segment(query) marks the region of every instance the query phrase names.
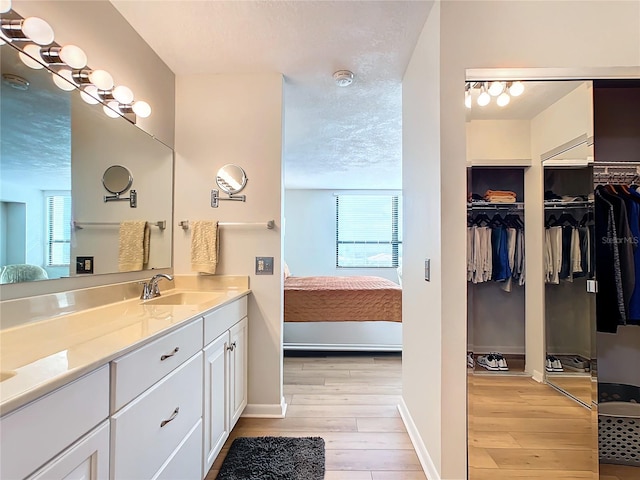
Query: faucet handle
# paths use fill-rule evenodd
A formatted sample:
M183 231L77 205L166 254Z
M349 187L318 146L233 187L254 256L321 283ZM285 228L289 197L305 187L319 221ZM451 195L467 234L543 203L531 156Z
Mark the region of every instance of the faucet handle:
M145 300L151 298L151 286L148 282L142 281L137 282L137 283L142 285L142 290L141 294L140 299Z

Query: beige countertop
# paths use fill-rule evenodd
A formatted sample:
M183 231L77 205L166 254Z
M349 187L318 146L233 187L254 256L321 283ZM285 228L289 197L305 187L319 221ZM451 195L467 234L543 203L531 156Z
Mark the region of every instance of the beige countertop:
M0 415L5 414L105 364L118 357L175 329L189 321L246 295L251 291L247 287L207 290L208 295L204 298L197 298L198 304L167 305L137 299L130 299L30 323L0 330ZM163 302L172 294L195 289L180 288L162 291Z

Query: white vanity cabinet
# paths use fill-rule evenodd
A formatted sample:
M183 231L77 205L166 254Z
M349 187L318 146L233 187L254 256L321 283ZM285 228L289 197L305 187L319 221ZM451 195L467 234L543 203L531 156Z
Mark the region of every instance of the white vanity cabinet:
M203 473L208 472L238 419L247 404L247 340L248 336L247 299L244 297L204 316L205 347L204 352L204 440Z
M109 402L109 369L104 366L32 402L0 419L0 478L9 480L29 478L47 479L70 478L97 479L106 480L108 476L109 442L108 408Z
M116 410L111 417L111 462L110 475L113 480L163 478L171 471L183 468L179 478L201 480L202 396L202 340L203 330L201 318L179 329L112 362L112 404Z

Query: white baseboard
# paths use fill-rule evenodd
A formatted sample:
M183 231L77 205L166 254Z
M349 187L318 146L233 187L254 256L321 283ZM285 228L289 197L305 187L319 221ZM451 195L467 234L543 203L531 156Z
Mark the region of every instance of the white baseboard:
M283 396L280 404L247 404L241 416L247 418L285 418L287 408L287 404Z
M532 378L539 383L544 383L544 373L534 370L533 373Z
M429 480L442 480L428 452L403 399L401 399L398 407L400 415L403 421L422 467L424 472Z

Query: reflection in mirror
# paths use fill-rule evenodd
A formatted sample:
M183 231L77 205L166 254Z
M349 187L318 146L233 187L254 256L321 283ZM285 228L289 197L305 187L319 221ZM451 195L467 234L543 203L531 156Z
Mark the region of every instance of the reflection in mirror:
M132 186L133 178L130 172L126 167L119 165L112 165L106 169L103 175L102 180L103 185L108 192L119 195L127 191Z
M229 195L237 194L243 190L248 180L245 171L240 166L232 164L227 164L220 168L216 176L216 183L221 190Z
M108 118L100 105L90 105L81 100L77 90L67 91L57 88L48 69L35 70L28 68L19 60L17 50L8 43L0 47L1 71L2 75L0 113L2 140L0 144L0 267L11 265L36 266L47 274L31 276L16 274L11 277L17 281L47 278L52 279L78 275L75 257L93 257L93 274L118 273L118 227L122 221L143 220L151 222L165 221L171 226L172 205L173 151L123 118ZM127 164L131 177L135 176L139 197L144 199L136 210L123 203L105 204L102 195L102 173L116 162ZM171 268L171 245L172 229L163 230L152 226L148 268ZM7 268L1 270L8 277ZM115 191L123 186L113 186Z
M478 103L482 90L468 89L467 101L468 227L472 233L469 252L473 253L477 233L483 233L492 251L489 263L475 264L473 254L467 257L471 271L467 271L468 341L468 449L469 479L491 478L594 478L597 468L597 425L591 412L591 376L585 371L566 375L571 380L578 375L582 383L586 399L582 403L544 382L563 378L567 372L544 372L545 347L559 356L585 358L587 366L593 357L590 308L593 298L586 293L587 273L581 278L576 270L570 282L567 277L542 289L547 271L543 218L553 215L557 218L565 212L559 202L556 211L547 213L543 190L550 190L548 201L575 202L580 193L581 207L588 207L590 168L586 167L586 153L582 169L567 169L576 159L576 151L559 156L566 162L552 174L540 164L545 152L565 153L567 143L579 137L592 135L591 82L557 81L553 82L525 81L523 93L499 104L497 95L489 93L490 82L484 87L488 94ZM515 275L519 249L524 249L526 268L522 283ZM527 243L520 244L509 231L518 228L517 218L525 225ZM576 221L589 218L586 208ZM487 265L489 269L479 270L476 265ZM568 239L580 240L579 234Z

